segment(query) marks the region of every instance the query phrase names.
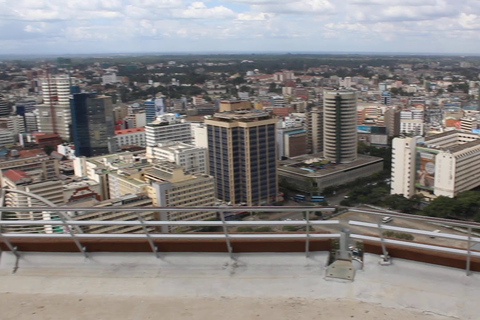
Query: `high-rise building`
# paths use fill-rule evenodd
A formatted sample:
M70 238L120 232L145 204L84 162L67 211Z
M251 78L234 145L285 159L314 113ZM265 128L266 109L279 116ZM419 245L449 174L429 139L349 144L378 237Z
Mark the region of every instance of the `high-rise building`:
M313 107L306 113L307 135L307 152L313 153L317 153L323 151L323 119L324 115L322 109L318 107Z
M277 178L277 163L275 133L276 124L277 120L272 118L268 113L250 110L216 113L213 118L205 120L208 132L208 142L210 174L215 177L218 199L234 204L245 203L249 205L259 205L275 201L278 193Z
M156 119L155 104L155 99L153 98L149 98L151 99L145 100L144 105L145 112L146 116L146 122L147 124L150 123Z
M357 97L356 92L350 91L329 91L324 91L324 157L337 163L346 163L354 161L357 156Z
M36 106L36 111L38 130L47 133L57 133L65 140L70 141L71 137L70 127L71 123L70 102L70 83L71 79L67 76L59 76L55 77L49 77L42 80L42 85L43 103Z
M54 105L58 104L63 105L69 105L70 85L70 78L66 75L61 75L63 76L49 77L42 79L42 85L43 103L47 105L53 104Z
M107 96L98 96L95 94L79 93L73 95L71 104L72 124L72 131L75 148L75 155L88 157L100 155L115 151L115 146L113 114L111 97Z
M385 111L384 116L384 123L387 129L387 135L391 137L392 136L398 136L400 133L400 112L397 107L390 107Z
M392 148L392 161L391 194L401 194L408 198L417 193L421 193L427 197L441 196L454 197L460 192L473 189L480 185L480 135L463 130L452 130L424 138L420 137L406 137L393 139Z

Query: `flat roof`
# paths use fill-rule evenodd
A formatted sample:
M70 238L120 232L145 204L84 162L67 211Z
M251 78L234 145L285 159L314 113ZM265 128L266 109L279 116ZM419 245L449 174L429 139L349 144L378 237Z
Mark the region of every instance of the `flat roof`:
M384 161L382 158L359 154L357 155L357 159L354 161L349 163L333 164L323 165L324 169L318 169L313 167L309 167L309 164L303 163L308 160L317 159L323 159L323 153L316 153L318 154L303 155L292 158L286 160L282 160L278 162L279 166L277 170L290 172L302 175L309 177L318 177L327 175L343 171L368 164L372 164Z
M165 319L218 319L227 318L232 320L255 319L303 320L312 319L395 319L477 319L480 312L478 301L480 282L479 273L466 277L463 270L394 258L394 263L385 267L378 263L380 256L365 253L363 269L356 272L354 282L325 278L325 267L328 260L328 252L313 252L308 259L303 253L238 253L232 261L226 253L161 253L159 260L151 253L91 253L87 259L80 253L23 253L18 261L10 252L3 251L0 262L0 305L4 318L22 319L28 316L59 319L68 315L73 318L132 319L146 319L154 313L162 314ZM11 272L18 262L16 273Z

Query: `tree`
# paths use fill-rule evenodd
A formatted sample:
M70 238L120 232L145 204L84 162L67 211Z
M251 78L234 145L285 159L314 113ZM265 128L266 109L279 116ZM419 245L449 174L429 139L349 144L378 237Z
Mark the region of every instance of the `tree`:
M329 186L325 188L324 188L322 193L323 193L324 196L328 196L333 195L336 191L338 187L336 186Z
M456 212L457 208L455 199L443 196L439 196L423 209L423 211L426 215L436 217L445 218L450 217Z
M240 77L237 77L232 81L234 85L238 85L246 82L246 81L243 77L239 76Z

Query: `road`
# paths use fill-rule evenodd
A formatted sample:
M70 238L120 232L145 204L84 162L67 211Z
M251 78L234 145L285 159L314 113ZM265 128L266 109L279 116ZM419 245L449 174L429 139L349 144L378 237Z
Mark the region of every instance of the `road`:
M340 232L344 228L349 228L351 233L362 234L369 234L376 235L377 231L372 228L348 225L350 220L373 223L377 223L377 216L365 213L351 212L346 212L333 218L340 221L340 225L315 226L315 231L328 231L334 233ZM443 233L462 235L466 235L464 233L447 228L439 225L417 220L413 220L406 218L395 218L387 225L429 231L439 230ZM461 248L465 249L468 245L464 241L441 238L437 237L433 238L425 235L412 234L416 242ZM280 221L289 219L294 220L300 220L304 219L303 213L294 212L282 212L278 213L262 213L248 217L244 220L263 220ZM301 206L305 203L298 203L291 201L285 204L287 206ZM343 195L339 194L336 198L343 199ZM280 231L281 227L273 229ZM313 214L311 217L314 218Z

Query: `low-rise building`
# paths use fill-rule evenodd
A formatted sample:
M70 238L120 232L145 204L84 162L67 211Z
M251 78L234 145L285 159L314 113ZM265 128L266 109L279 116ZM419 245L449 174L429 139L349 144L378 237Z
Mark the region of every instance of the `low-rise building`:
M178 120L174 115L170 114L166 114L161 116L160 116L155 120L145 126L146 144L148 146L155 146L159 143L165 141L178 141L188 143L192 143L192 136L191 127L190 123L185 123Z
M146 139L145 128L133 128L129 129L115 130L115 137L117 146L122 147L120 146L129 145L133 145L145 147L146 145Z
M174 162L186 170L186 172L197 174L203 174L207 173L207 149L193 146L185 143L173 141L165 141L154 147L147 147L146 152L147 157L154 159Z
M286 160L279 161L278 173L280 184L286 184L289 188L313 195L321 193L326 187L337 186L353 181L358 178L366 177L383 170L383 159L376 157L358 154L356 160L348 163L335 164L325 159L322 153L307 155L300 156Z
M160 162L155 164L153 168L144 171L144 177L149 184L148 189L148 193L153 202L153 206L168 207L207 207L214 206L215 202L215 189L213 177L205 174L194 175L185 173L183 168L171 162ZM174 212L162 213L160 220L176 221L185 220L208 220L216 217L216 213L209 211L196 211L192 212ZM168 231L164 227L161 231Z

